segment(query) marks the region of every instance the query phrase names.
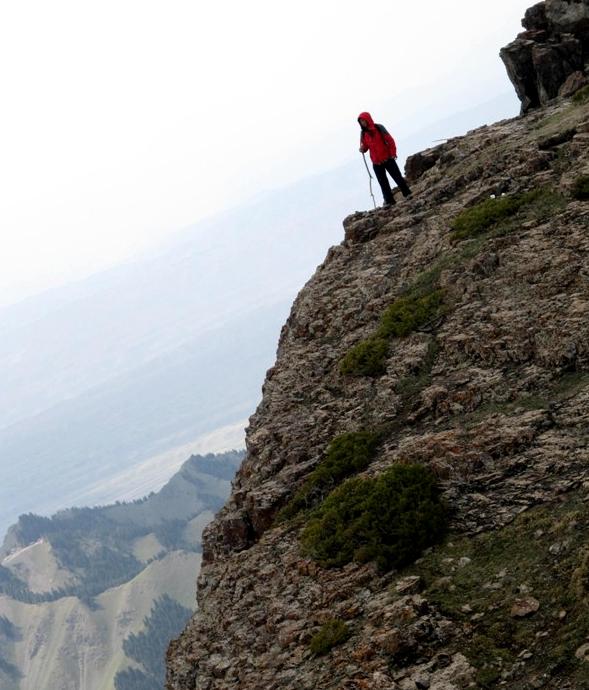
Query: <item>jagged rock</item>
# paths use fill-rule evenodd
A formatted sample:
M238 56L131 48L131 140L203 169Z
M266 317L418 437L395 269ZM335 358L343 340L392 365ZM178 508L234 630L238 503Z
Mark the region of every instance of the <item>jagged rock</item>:
M423 674L418 676L414 678L415 687L419 690L428 690L431 684L430 677Z
M522 104L523 113L547 103L558 96L562 89L562 95L572 95L585 76L586 63L589 57L589 4L584 0L546 0L527 11L522 23L527 30L499 52L506 67L508 75Z
M589 38L589 3L585 0L546 0L546 16L550 26L558 33L573 33L577 34L586 42Z
M525 29L529 31L546 31L548 28L548 21L546 15L546 7L544 2L540 2L527 10L523 19L522 20L522 24Z
M345 240L354 243L367 241L373 237L378 231L378 225L374 216L368 213L359 212L352 215L345 219L343 223L345 234Z
M401 594L412 594L417 593L422 589L423 584L419 576L409 576L399 581L395 586L396 591Z
M580 71L575 71L569 76L560 88L558 94L560 97L567 98L571 97L578 91L589 84L589 78Z
M548 150L571 140L577 133L576 128L569 128L561 131L547 137L539 140L538 145L541 150Z
M405 166L405 175L408 181L414 182L423 176L423 174L433 167L439 159L441 154L441 147L436 147L412 155L407 158Z
M529 616L538 611L540 607L540 602L533 597L525 597L514 600L511 610L511 616L515 618L521 618Z

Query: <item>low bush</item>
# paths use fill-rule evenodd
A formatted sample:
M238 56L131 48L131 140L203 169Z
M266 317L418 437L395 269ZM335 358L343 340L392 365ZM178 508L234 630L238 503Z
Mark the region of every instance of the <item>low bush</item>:
M425 548L440 541L446 530L447 516L434 475L430 470L420 465L396 465L377 478L351 478L333 491L315 512L301 536L302 550L325 567L340 567L354 560L360 562L375 561L382 571L404 566L415 560Z
M328 448L324 458L311 473L301 488L282 511L280 515L281 519L288 519L293 517L298 513L315 505L345 479L363 470L368 466L375 455L380 439L379 433L362 431L343 434L333 439Z
M413 289L393 302L384 312L376 334L358 344L347 353L340 364L340 372L345 375L368 376L380 376L386 371L386 360L389 348L388 340L394 337L403 337L433 321L441 312L443 307L443 290L430 288L429 290Z
M574 183L573 187L572 192L573 197L578 200L585 201L589 200L589 175L585 175L577 178Z
M376 377L381 375L385 372L386 366L386 359L389 347L387 340L379 337L371 337L360 342L347 353L342 360L340 366L341 373L345 375L368 376Z
M451 238L454 240L461 240L481 233L501 221L516 214L521 207L522 203L521 195L500 197L495 199L489 198L470 208L466 209L459 214L452 224L452 231Z
M438 315L443 301L443 290L435 290L423 295L408 295L400 298L387 308L382 317L380 327L376 335L382 337L400 337L405 336L430 322Z
M310 642L310 649L313 654L317 656L325 655L333 648L338 645L342 644L348 640L351 635L350 628L341 620L337 619L333 619L326 622L321 628L313 637Z
M458 241L474 237L491 229L499 227L517 215L525 211L534 218L541 219L561 208L563 203L562 197L551 190L542 188L523 193L487 199L472 207L465 209L457 216L452 224L451 240ZM503 229L510 229L509 225Z

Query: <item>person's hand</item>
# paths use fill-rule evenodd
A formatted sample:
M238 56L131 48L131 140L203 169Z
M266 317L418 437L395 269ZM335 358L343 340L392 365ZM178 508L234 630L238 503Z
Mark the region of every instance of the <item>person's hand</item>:
M362 154L363 153L365 152L363 147L360 147L359 150Z

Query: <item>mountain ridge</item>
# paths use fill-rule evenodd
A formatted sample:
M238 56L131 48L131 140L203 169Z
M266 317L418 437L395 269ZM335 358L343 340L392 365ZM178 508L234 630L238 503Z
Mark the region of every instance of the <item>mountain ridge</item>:
M163 650L172 635L176 635L194 608L192 580L201 563L201 532L228 494L230 481L243 455L241 451L190 457L161 489L135 501L90 508L63 509L49 519L32 514L22 515L6 534L0 552L0 671L0 686L4 690L79 690L126 690L135 683L147 688L163 681Z

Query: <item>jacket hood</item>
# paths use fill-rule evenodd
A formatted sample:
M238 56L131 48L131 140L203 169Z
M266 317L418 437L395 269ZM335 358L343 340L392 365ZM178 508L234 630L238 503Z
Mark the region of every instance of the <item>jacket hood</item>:
M366 112L362 112L358 117L358 121L361 119L365 119L368 124L368 129L373 129L375 128L375 124L370 113Z

